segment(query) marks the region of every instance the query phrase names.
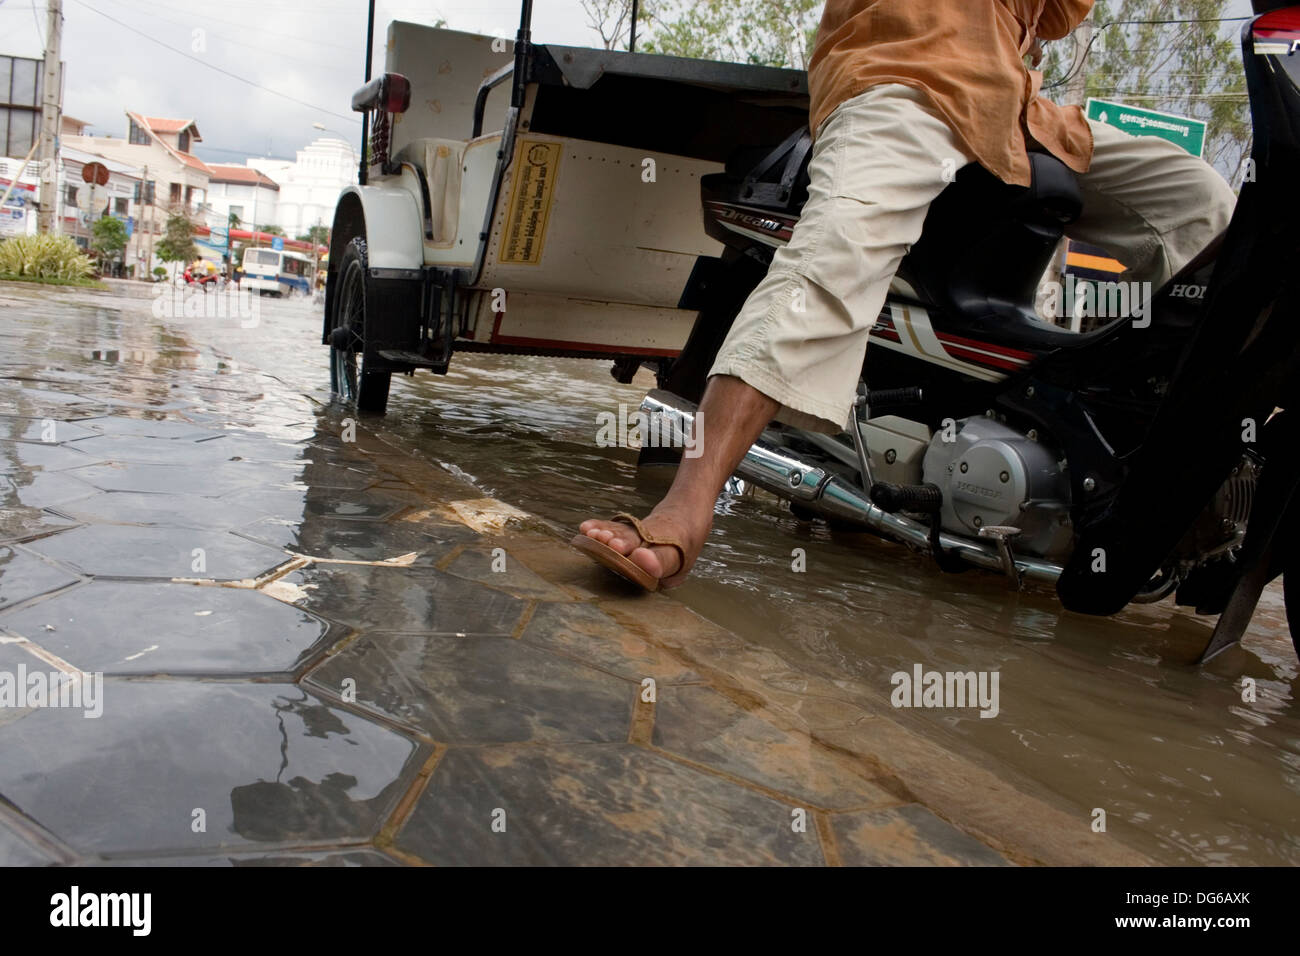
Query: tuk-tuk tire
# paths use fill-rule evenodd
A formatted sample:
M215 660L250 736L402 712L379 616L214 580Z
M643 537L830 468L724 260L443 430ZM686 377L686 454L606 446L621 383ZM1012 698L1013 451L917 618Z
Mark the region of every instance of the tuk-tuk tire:
M340 262L339 275L339 293L334 300L335 310L342 309L349 298L350 280L359 283L358 290L361 297L362 326L360 332L354 332L360 339L360 349L356 349L356 394L352 397L346 395L340 378L335 346L331 343L331 389L346 401L354 401L358 411L379 414L385 414L391 381L391 371L367 371L365 354L366 278L368 271L367 245L364 237L355 237L346 244ZM331 317L331 329L338 329L338 316Z

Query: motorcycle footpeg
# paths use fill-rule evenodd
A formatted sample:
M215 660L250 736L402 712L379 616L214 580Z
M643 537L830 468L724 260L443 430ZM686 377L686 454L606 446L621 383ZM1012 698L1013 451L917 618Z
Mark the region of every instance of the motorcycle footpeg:
M942 506L942 492L935 484L903 485L886 482L875 482L870 489L870 500L887 513L912 512L934 515L938 513Z

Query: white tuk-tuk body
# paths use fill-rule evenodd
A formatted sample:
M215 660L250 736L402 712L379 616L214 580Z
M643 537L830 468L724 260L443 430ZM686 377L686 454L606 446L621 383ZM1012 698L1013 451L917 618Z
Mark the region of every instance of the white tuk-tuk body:
M653 359L675 357L685 344L698 313L687 292L702 263L716 262L724 248L704 231L699 178L719 171L738 145L768 143L806 122L806 86L803 72L623 52L534 45L521 109L510 109L515 41L394 21L388 29L386 71L410 80L410 105L392 118L386 172L372 166L367 184L344 191L335 223L334 249L363 224L374 279L412 280L420 270L457 275L461 286L452 303L457 349ZM408 357L421 350L408 343L402 351Z

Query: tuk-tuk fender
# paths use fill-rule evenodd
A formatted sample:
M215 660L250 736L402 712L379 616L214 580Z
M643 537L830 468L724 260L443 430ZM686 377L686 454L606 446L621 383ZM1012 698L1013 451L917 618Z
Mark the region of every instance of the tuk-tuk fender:
M401 178L373 185L347 187L341 192L335 212L325 310L322 323L322 344L328 344L339 268L344 250L352 239L360 237L366 240L369 271L368 294L376 298L377 320L367 343L368 350L381 342L409 348L404 332L418 333L420 276L424 264L420 201L405 185L407 180L414 182L414 176L404 168ZM381 307L378 300L381 295L385 301Z
M352 202L360 202L363 221L360 234L366 239L370 269L385 269L420 270L424 265L423 254L422 217L419 198L403 186L385 183L381 185L349 186L340 195L341 208L353 196Z

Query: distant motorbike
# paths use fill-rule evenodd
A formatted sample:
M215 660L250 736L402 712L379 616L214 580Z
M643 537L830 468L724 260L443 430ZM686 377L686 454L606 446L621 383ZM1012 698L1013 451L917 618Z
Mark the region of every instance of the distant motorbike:
M199 287L205 292L220 288L222 283L222 276L218 273L210 273L196 274L191 267L187 267L181 275L186 287Z

